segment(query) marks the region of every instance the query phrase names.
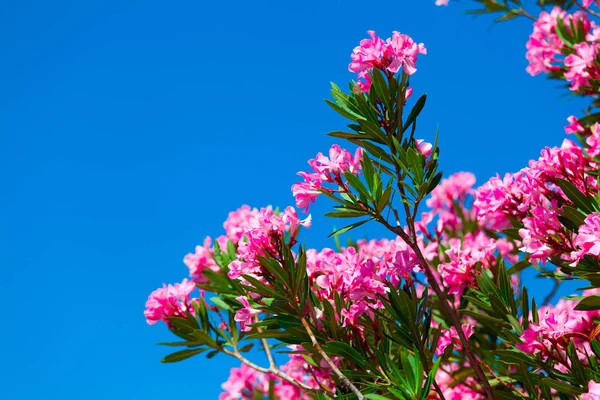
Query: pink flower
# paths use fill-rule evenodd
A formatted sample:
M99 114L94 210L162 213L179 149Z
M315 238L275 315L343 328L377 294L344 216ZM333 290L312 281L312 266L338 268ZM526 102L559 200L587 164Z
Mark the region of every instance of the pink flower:
M307 213L310 204L320 195L322 191L330 191L322 185L325 183L332 183L338 185L343 185L343 175L347 172L357 175L362 168L361 163L363 156L363 148L358 148L353 155L348 151L335 144L330 149L328 157L319 152L315 158L308 161L308 163L314 172L299 172L298 175L302 176L305 181L297 183L292 186L292 192L296 199L296 205L300 208L304 208Z
M251 227L253 222L257 217L260 211L256 208L251 209L249 205L244 205L237 210L229 213L227 220L224 222L223 226L225 229L227 237L236 245L241 240L244 235L245 230Z
M592 3L594 3L595 0L583 0L582 3L582 4L584 8L588 8ZM596 3L598 3L598 0L596 0Z
M448 6L449 0L436 0L435 3L436 6L442 6L440 5Z
M586 139L586 144L589 146L587 150L588 155L592 157L596 157L600 156L600 124L596 123L591 127L590 132L591 133Z
M595 60L597 55L598 49L596 44L591 45L585 41L574 46L576 53L568 55L564 60L564 64L568 69L564 74L565 79L571 82L571 90L578 91L581 86L589 86L589 82L590 74L588 70L595 65Z
M377 36L374 31L368 31L370 38L361 40L360 45L355 48L351 57L352 61L349 65L349 70L358 74L359 80L357 84L360 90L367 93L370 89L371 83L370 71L375 68L388 73L394 74L398 72L402 69L408 76L416 72L416 62L418 54L426 54L426 49L422 43L417 44L408 36L397 32L393 32L392 37L385 41Z
M438 341L437 347L435 353L436 356L441 356L449 345L454 344L457 350L462 350L462 345L456 329L453 325L449 330L443 330L442 335ZM474 327L468 324L462 324L462 329L464 334L467 339L474 333Z
M556 22L559 17L564 18L567 13L559 7L555 6L550 14L543 10L534 24L534 29L526 45L527 49L526 57L529 62L529 65L526 70L533 76L543 72L549 72L559 68L555 63L560 60L557 56L561 55L561 50L564 46L564 44L556 33Z
M425 48L423 43L417 44L407 35L394 31L391 39L386 40L388 56L392 58L392 61L386 69L393 73L397 73L402 68L407 75L412 75L416 70L416 62L418 54L427 54L426 48Z
M588 392L584 394L581 395L580 400L600 400L600 383L598 383L594 381L590 381L588 384Z
M300 208L304 209L304 213L308 211L311 202L314 203L316 202L316 198L321 194L320 190L321 186L321 182L317 181L312 181L308 182L301 182L297 183L292 186L292 193L296 200L296 206Z
M199 282L207 282L206 277L205 279L201 272L207 269L216 272L220 272L220 268L213 259L214 252L211 246L212 241L210 237L207 237L203 246L196 246L195 252L194 254L190 253L184 257L184 264L189 268L190 274L194 281Z
M249 400L254 398L254 391L257 390L262 393L266 394L268 391L268 380L263 373L257 371L249 367L245 364L242 364L240 368L232 368L228 380L222 384L222 387L225 392L219 395L219 400L238 400L241 398L245 400Z
M165 321L168 325L168 317L187 317L187 312L192 311L190 294L196 287L195 282L184 279L180 284L170 285L165 285L151 293L146 304L146 309L144 312L148 324L152 325L159 321Z
M583 132L586 130L583 126L575 116L572 115L567 118L569 125L565 127L565 130L566 134L579 133Z
M365 39L361 40L360 45L355 48L351 56L352 62L349 66L349 70L352 72L359 72L373 68L377 68L381 65L386 45L384 41L376 35L375 31L367 31L371 39Z
M583 259L585 255L591 255L596 257L600 257L600 215L595 212L590 214L586 217L584 225L580 226L574 242L578 250L572 253L572 257L576 260L574 264Z
M260 310L252 308L249 303L247 298L244 296L240 296L236 298L242 305L244 308L237 311L234 317L234 320L239 323L242 331L246 332L251 330L251 327L247 326L248 325L254 323L254 317L260 313Z
M420 153L426 157L427 157L432 153L433 145L421 139L417 140L416 141L417 149Z

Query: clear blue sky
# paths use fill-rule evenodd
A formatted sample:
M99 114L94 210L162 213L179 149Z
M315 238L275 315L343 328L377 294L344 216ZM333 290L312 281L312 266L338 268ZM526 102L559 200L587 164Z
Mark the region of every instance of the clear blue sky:
M413 81L416 95L428 92L428 103L419 122L419 136L431 140L439 123L444 172L474 170L481 184L493 173L518 170L545 145L560 145L566 118L581 106L542 77L530 78L525 71L524 46L532 26L525 19L494 26L489 17L475 18L461 14L468 0L444 9L436 7L433 0L403 1L156 1L152 0L56 1L3 0L0 4L0 163L2 189L0 200L0 298L5 314L1 327L0 399L163 399L167 396L192 396L197 399L215 399L234 362L221 355L211 361L199 358L168 366L158 362L167 350L154 344L172 338L166 328L146 325L142 312L148 294L164 282L178 282L188 274L181 258L207 235L218 236L228 212L245 203L255 206L293 204L290 187L296 180L295 172L306 168L306 160L334 143L324 133L343 127L345 122L325 105L330 80L343 84L353 76L346 70L352 49L370 28L386 38L395 29L425 43L430 54L421 58ZM307 242L315 248L332 245L326 238L334 222L321 216L330 204L325 201L313 210L314 224ZM371 236L381 231L366 227Z

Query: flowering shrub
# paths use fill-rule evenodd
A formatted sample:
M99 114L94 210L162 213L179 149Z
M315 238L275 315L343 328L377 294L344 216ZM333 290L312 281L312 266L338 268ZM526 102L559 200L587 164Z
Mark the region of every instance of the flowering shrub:
M591 101L583 117L570 116L565 131L569 136L560 147L542 149L540 157L519 171L495 177L477 187L474 174L459 172L444 180L439 170L437 137L417 138L415 124L427 100L424 94L408 108L407 104L413 92L409 79L417 70L418 56L427 54L424 45L397 31L384 40L371 31L351 55L350 71L358 75L347 94L333 84L331 107L349 120L348 129L329 133L344 142L308 161L309 168L291 188L297 207L306 213L317 199L335 204L327 216L351 222L332 234L342 234L370 221L388 229L392 238L355 241L335 249L307 249L297 243L301 229L310 227L311 216L301 217L292 206L283 210L242 208L230 214L224 224L225 234L213 241L211 237L184 258L190 279L155 290L147 300L145 315L149 325L162 320L179 340L162 344L182 348L162 360L174 363L204 352L210 358L220 353L236 358L242 365L232 370L219 399L486 399L600 399L600 202L599 185L600 138L599 65L600 28L595 22L598 4L592 1L538 1L543 9L536 18L517 0L477 0L483 7L476 13L500 13L499 21L522 16L533 20L533 31L526 44L527 72L565 81L568 90ZM519 273L532 267L556 283L543 303L530 298ZM550 302L562 280L589 281L583 294ZM268 358L268 366L256 365L246 354L258 342ZM283 351L289 359L281 366L275 361L274 351ZM436 0L437 5L448 5L448 0Z

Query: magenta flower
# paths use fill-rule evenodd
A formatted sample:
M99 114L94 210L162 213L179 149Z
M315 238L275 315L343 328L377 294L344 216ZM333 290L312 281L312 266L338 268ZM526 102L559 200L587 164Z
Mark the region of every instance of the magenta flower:
M559 68L556 64L559 60L558 56L561 56L561 50L564 46L564 44L556 33L557 18L565 18L566 12L556 5L550 13L542 11L534 25L534 29L526 45L527 50L526 57L529 62L529 65L526 70L533 76L543 72L549 72Z
M169 285L165 285L151 293L146 304L146 309L144 312L148 324L152 325L160 321L168 323L167 317L187 317L187 312L192 311L190 294L196 287L195 282L185 279L179 284Z
M196 246L195 253L189 253L184 258L184 264L189 268L190 274L194 281L199 282L207 282L206 277L205 279L201 272L207 269L216 272L220 272L220 268L213 259L214 251L211 246L212 241L210 237L207 237L203 246Z
M349 65L349 70L358 74L359 81L357 85L364 92L368 92L371 84L370 71L375 68L390 74L398 73L401 69L408 75L412 75L416 70L416 63L418 54L426 54L426 49L422 43L417 44L407 35L397 32L393 32L392 37L384 41L376 35L375 31L368 31L370 38L361 40L360 45L355 48L351 57L352 61Z
M564 74L565 80L572 82L570 89L577 92L581 86L589 86L589 80L590 76L589 69L595 66L595 62L598 51L598 45L584 42L575 45L576 54L569 54L564 60L564 64L568 69Z
M449 330L444 330L439 340L437 346L435 353L436 356L441 356L449 345L454 344L457 350L462 350L462 345L456 329L453 325ZM463 332L467 339L474 334L474 330L473 326L466 324L462 324L462 328Z
M251 327L247 326L248 325L254 323L254 317L260 313L260 310L252 308L249 303L247 298L244 296L240 296L236 298L242 305L244 308L237 311L234 317L234 320L239 323L242 331L246 332L251 330Z
M297 207L304 208L306 213L311 202L315 202L316 198L320 195L323 190L330 191L322 185L325 183L332 183L338 185L342 184L343 176L347 171L357 175L362 168L361 163L363 156L363 148L358 148L353 155L348 151L342 148L335 143L330 149L328 157L319 152L314 159L310 159L308 162L314 172L299 172L298 175L302 176L305 181L297 183L292 186L292 192L296 200Z
M427 157L432 153L433 145L421 139L417 140L416 141L417 149L420 153L426 157Z
M598 5L600 2L597 0L584 0L582 1L582 5L584 8L588 8L592 3L596 2Z
M565 130L566 134L579 133L584 132L585 128L583 126L575 116L572 115L567 118L568 123L570 124L565 127Z
M575 261L575 265L579 260L583 259L585 255L589 255L597 257L600 257L600 215L595 212L590 214L586 217L584 225L580 226L578 230L578 233L575 239L575 244L578 249L571 254Z
M242 364L240 368L232 368L228 380L222 384L222 387L225 392L219 395L219 400L238 400L240 399L249 400L254 398L254 391L257 390L262 393L267 394L268 392L268 380L264 374L253 369L244 364Z
M588 392L584 394L581 395L580 400L600 400L600 383L594 382L596 381L589 381L588 386Z
M596 123L591 127L590 132L591 133L586 139L586 143L589 147L587 148L587 152L590 157L596 157L600 156L600 124Z

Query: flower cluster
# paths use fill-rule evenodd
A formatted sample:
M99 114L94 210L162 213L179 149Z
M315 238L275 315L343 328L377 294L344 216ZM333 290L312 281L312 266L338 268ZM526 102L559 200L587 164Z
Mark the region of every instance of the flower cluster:
M575 238L574 243L577 248L572 254L575 264L580 260L581 260L587 255L593 256L600 259L600 215L595 212L590 214L586 217L584 225L580 226L577 234Z
M570 368L570 362L566 357L567 347L572 341L579 356L583 360L587 359L586 354L590 353L590 342L595 339L593 335L595 323L600 316L599 311L579 311L575 309L577 301L561 299L555 306L551 305L541 307L538 313L539 319L538 323L531 322L528 329L524 330L521 337L522 343L515 346L521 351L531 354L540 354L543 358L554 362L557 369L563 371ZM590 295L597 294L599 290L587 290L584 295Z
M194 282L185 279L179 284L169 285L165 285L151 293L146 304L146 309L144 312L148 324L156 324L159 320L169 324L168 317L178 317L185 318L188 312L192 311L192 300L190 295L196 287Z
M292 186L292 192L296 200L297 207L303 208L307 211L311 202L315 202L321 191L334 191L323 186L324 183L332 183L338 185L340 190L348 190L344 183L343 175L347 172L355 174L362 169L361 164L363 151L362 148L358 148L353 155L349 152L338 145L333 145L330 149L328 157L319 152L315 158L308 161L313 171L311 172L300 172L297 174L304 178L304 182L297 183Z
M559 218L560 204L570 204L570 199L555 185L558 179L566 180L582 191L597 190L596 179L587 172L597 166L583 150L573 142L565 139L561 147L547 148L543 150L538 160L530 161L530 165L513 175L507 174L503 180L497 177L491 179L477 190L475 194L474 208L477 216L490 229L501 230L511 225L510 219L523 223L518 232L522 239L522 251L530 254L530 259L534 262L546 263L553 256L569 261L574 250L572 243L572 233L565 228Z
M270 208L265 208L261 209L255 219L252 220L248 228L244 230L244 237L246 238L238 243L236 258L229 266L228 276L233 279L239 278L242 275L252 275L258 277L262 274L262 268L259 261L259 256L265 256L269 255L277 258L279 249L281 245L286 232L290 232L290 240L294 242L300 226L310 227L311 223L311 219L310 214L305 220L300 220L294 208L288 206L281 215L276 215L274 211Z
M340 311L342 318L343 326L349 325L362 329L357 319L364 314L372 318L374 309L384 307L377 296L385 296L389 289L388 282L396 286L403 280L411 280L411 272L418 270L418 263L414 254L403 241L399 239L393 240L374 240L368 241L362 240L357 242L357 248L351 247L343 249L339 252L329 249L324 249L319 252L312 249L307 250L307 273L313 284L313 290L321 300L327 300L335 307L335 297L340 296L348 306Z
M351 56L352 62L349 66L349 70L358 74L358 78L363 80L358 82L360 89L365 92L370 91L371 81L369 73L372 69L378 69L387 73L388 76L395 74L401 70L408 75L412 75L416 70L416 63L418 54L426 54L426 49L423 43L416 44L413 39L407 35L394 31L391 37L385 41L377 36L374 31L367 31L371 38L361 40L360 45L355 48Z
M440 337L435 353L438 357L442 355L448 346L453 345L456 350L462 350L462 345L459 339L458 332L454 326L447 330L443 330L442 336ZM462 329L464 334L467 339L474 334L474 329L472 325L468 324L463 324Z
M600 31L593 22L590 22L586 13L582 11L569 14L556 5L550 13L543 11L534 24L534 30L527 43L527 52L526 56L529 62L527 70L532 76L542 73L561 72L564 78L571 83L570 90L579 91L590 86L590 79L597 79L600 71L596 63L598 51ZM569 42L565 43L557 31L558 27L559 20L568 32L582 39L578 42L574 43Z

